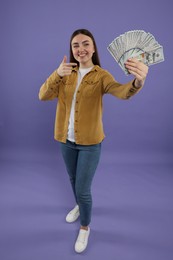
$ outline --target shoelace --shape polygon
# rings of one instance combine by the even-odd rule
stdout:
[[[77,240],[79,241],[77,242],[85,243],[86,238],[87,236],[87,232],[89,231],[81,230],[80,229],[79,235]]]
[[[70,215],[77,215],[79,213],[79,209],[75,209],[77,210],[74,212],[70,212]]]

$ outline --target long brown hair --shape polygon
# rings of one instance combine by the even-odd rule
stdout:
[[[73,62],[78,64],[79,67],[79,62],[77,61],[76,60],[73,55],[72,50],[71,41],[72,43],[73,38],[77,35],[82,34],[88,36],[92,39],[94,46],[95,52],[94,52],[92,57],[92,61],[94,65],[98,65],[101,66],[99,57],[97,48],[95,40],[91,32],[86,29],[79,29],[75,31],[74,31],[72,35],[71,34],[70,43],[70,62]]]

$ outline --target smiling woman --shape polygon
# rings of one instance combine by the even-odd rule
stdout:
[[[105,137],[103,129],[102,116],[102,98],[104,94],[111,94],[116,97],[123,99],[128,99],[139,92],[144,83],[148,70],[147,66],[135,59],[129,60],[127,63],[128,68],[135,77],[135,79],[123,85],[117,82],[109,72],[101,68],[96,44],[93,36],[87,29],[81,29],[74,32],[71,37],[70,44],[70,63],[66,62],[68,57],[64,56],[63,60],[59,66],[46,81],[42,86],[39,93],[40,100],[50,100],[58,97],[58,101],[55,125],[55,139],[61,143],[61,150],[69,177],[76,202],[76,206],[69,213],[66,218],[66,222],[74,222],[79,216],[81,226],[77,240],[75,244],[75,251],[79,253],[83,252],[87,247],[90,230],[89,225],[91,221],[92,203],[91,186],[100,157],[101,149],[101,144]]]

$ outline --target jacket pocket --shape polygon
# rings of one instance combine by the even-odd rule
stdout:
[[[64,86],[64,90],[65,96],[70,96],[74,94],[73,83],[71,81],[67,81]]]
[[[87,97],[96,96],[99,94],[99,83],[98,85],[99,81],[98,80],[96,81],[90,80],[86,80],[84,83],[84,85],[82,93],[83,97]]]

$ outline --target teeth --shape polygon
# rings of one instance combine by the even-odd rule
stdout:
[[[87,54],[80,54],[77,56],[83,57]]]

